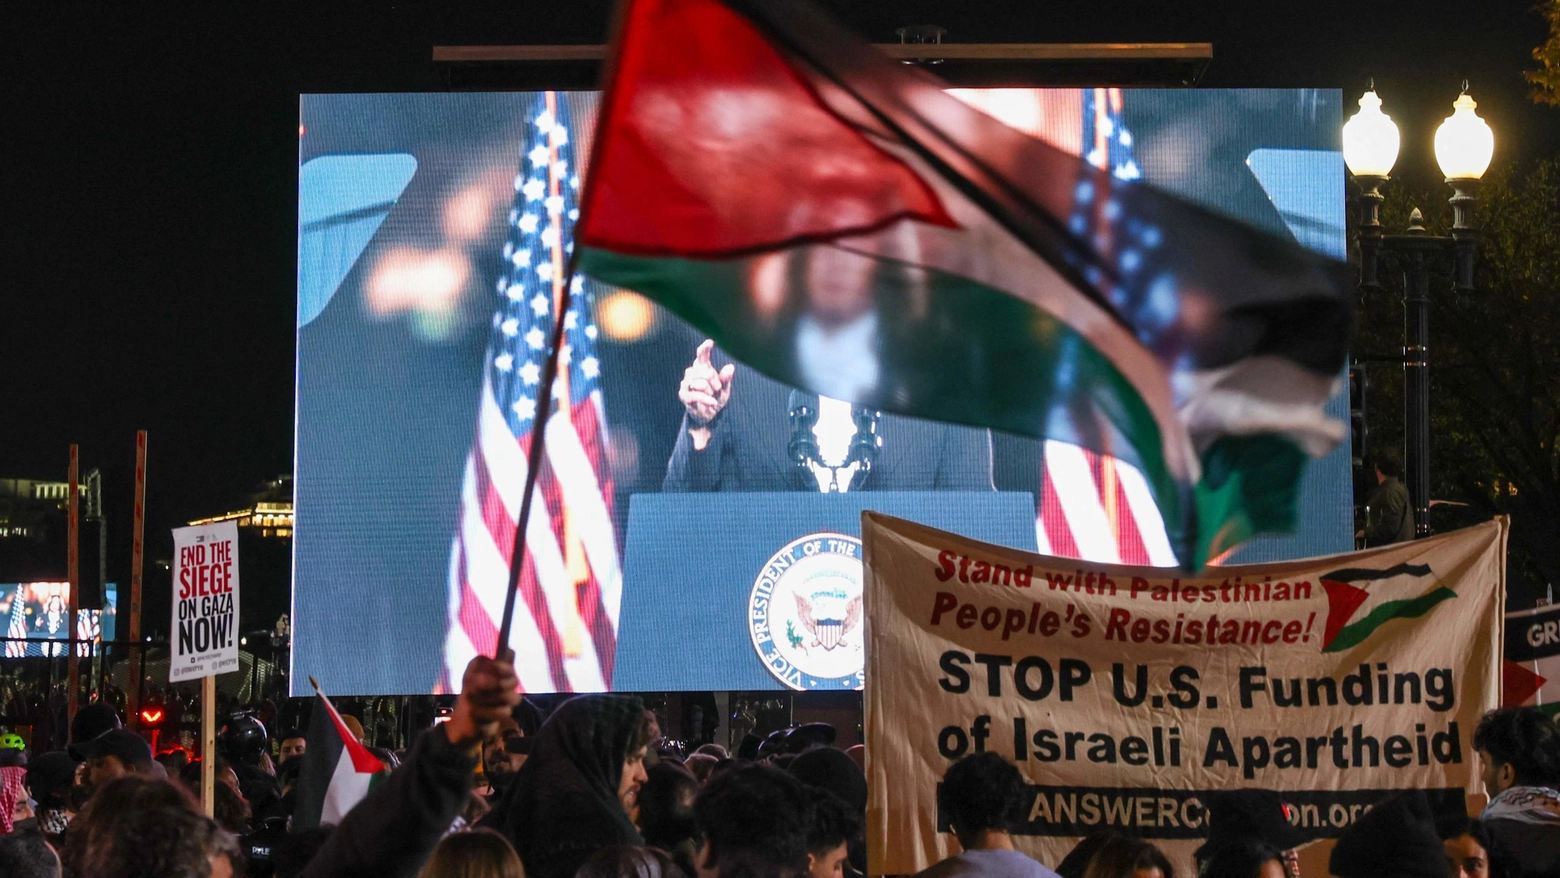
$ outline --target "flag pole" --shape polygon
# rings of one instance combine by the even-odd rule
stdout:
[[[144,548],[144,532],[145,478],[148,434],[146,430],[138,430],[136,436],[136,454],[134,492],[128,635],[130,641],[128,666],[133,678],[126,679],[126,693],[128,701],[127,719],[135,728],[140,725],[139,711],[144,673],[143,667],[144,653],[141,647],[142,579]]]
[[[523,569],[526,533],[536,484],[543,457],[546,427],[552,413],[553,393],[566,326],[566,318],[572,299],[579,250],[572,240],[562,276],[562,285],[555,304],[554,321],[549,341],[550,347],[539,382],[536,416],[533,421],[524,488],[511,553],[508,584],[500,629],[493,656],[500,659],[509,649],[516,598]],[[578,229],[585,219],[587,196],[591,185],[588,171],[573,228]],[[609,83],[613,62],[610,56],[607,62]],[[626,4],[619,4],[619,17],[623,14]],[[601,122],[598,116],[597,131],[599,135]]]
[[[69,722],[73,722],[78,710],[79,686],[79,657],[77,651],[77,621],[80,606],[79,589],[80,585],[79,568],[79,446],[73,443],[69,448],[67,539],[67,573],[69,592],[67,606],[66,641],[67,651],[68,701],[67,708]]]
[[[205,815],[209,817],[214,817],[216,737],[215,709],[216,705],[216,674],[208,674],[202,678],[202,721],[201,798]]]
[[[577,248],[570,251],[563,278],[560,300],[555,309],[554,321],[549,341],[550,348],[539,382],[536,415],[531,430],[524,487],[512,548],[507,589],[501,626],[495,648],[494,658],[501,658],[509,648],[516,598],[523,567],[526,531],[544,450],[546,425],[552,413],[553,388],[557,378],[559,360],[566,327],[566,318],[573,293],[572,287],[576,271]]]

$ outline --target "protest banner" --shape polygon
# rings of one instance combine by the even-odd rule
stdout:
[[[1208,795],[1237,787],[1280,790],[1293,822],[1308,839],[1336,838],[1369,806],[1393,789],[1422,788],[1442,807],[1458,807],[1480,788],[1472,735],[1481,715],[1499,703],[1506,521],[1501,519],[1463,531],[1351,554],[1275,564],[1213,568],[1191,577],[1178,570],[1105,565],[1048,557],[985,544],[874,513],[863,514],[867,648],[865,703],[870,871],[874,874],[912,874],[960,850],[935,802],[937,787],[949,764],[968,753],[993,750],[1014,761],[1028,781],[1025,822],[1014,833],[1019,848],[1052,867],[1085,835],[1111,828],[1155,841],[1181,869],[1205,835]]]
[[[1507,706],[1521,705],[1534,706],[1552,716],[1560,714],[1560,606],[1550,604],[1506,614],[1505,653],[1507,664],[1505,668],[1503,704]]]
[[[239,670],[239,636],[238,632],[239,582],[236,522],[227,522],[174,529],[175,549],[171,630],[172,655],[169,667],[170,683]]]

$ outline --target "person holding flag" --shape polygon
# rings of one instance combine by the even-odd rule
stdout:
[[[362,791],[354,801],[337,800],[345,815],[304,872],[305,878],[356,876],[415,876],[468,800],[482,740],[495,734],[501,720],[508,718],[520,699],[512,654],[506,651],[499,659],[477,656],[465,668],[459,699],[450,720],[426,731],[415,741],[401,768],[376,783],[346,776],[372,772],[377,760],[347,732],[325,694],[318,693],[313,717],[294,819],[294,830],[317,825],[331,786],[339,784]],[[316,735],[316,727],[334,732],[334,742],[326,735]],[[330,780],[325,790],[318,787],[321,774]]]

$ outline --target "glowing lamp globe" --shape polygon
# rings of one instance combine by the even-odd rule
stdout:
[[[1493,132],[1487,123],[1475,113],[1476,103],[1465,91],[1454,103],[1454,113],[1443,122],[1436,131],[1434,146],[1437,161],[1447,180],[1477,180],[1486,172],[1492,159],[1494,144]]]
[[[1342,130],[1343,150],[1346,165],[1355,176],[1388,177],[1399,153],[1400,139],[1398,128],[1381,109],[1382,101],[1372,88],[1359,99],[1359,111],[1346,122]]]

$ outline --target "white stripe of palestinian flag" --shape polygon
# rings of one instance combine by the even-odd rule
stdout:
[[[316,687],[317,699],[309,726],[304,768],[299,784],[298,823],[304,827],[337,824],[366,796],[376,779],[388,771],[387,766],[354,737],[329,699]]]
[[[339,737],[341,748],[326,794],[321,814],[321,823],[337,823],[366,796],[375,777],[388,770],[386,766],[353,736],[328,698],[321,692],[319,696]]]
[[[1384,624],[1394,619],[1421,617],[1441,602],[1456,597],[1455,593],[1441,582],[1429,566],[1404,563],[1388,568],[1351,568],[1332,571],[1322,575],[1321,580],[1329,601],[1329,611],[1324,632],[1324,652],[1346,651],[1362,642]]]

